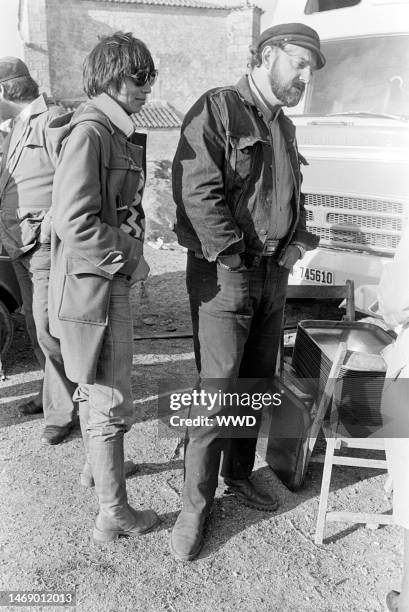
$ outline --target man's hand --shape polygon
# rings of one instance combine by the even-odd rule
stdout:
[[[52,224],[51,216],[51,212],[47,211],[41,223],[40,228],[40,233],[39,242],[42,244],[47,243],[47,244],[51,242],[51,222]]]
[[[294,265],[300,257],[301,253],[297,246],[293,245],[289,245],[286,249],[284,253],[278,262],[278,265],[285,267],[291,271]]]
[[[237,269],[241,267],[242,266],[242,262],[240,254],[235,254],[231,255],[221,255],[217,258],[219,263],[224,267],[225,267],[231,270]]]

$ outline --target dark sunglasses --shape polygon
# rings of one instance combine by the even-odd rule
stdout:
[[[158,69],[150,70],[146,69],[144,70],[140,70],[133,74],[127,75],[129,79],[133,81],[136,86],[141,87],[146,85],[153,86],[158,76]]]

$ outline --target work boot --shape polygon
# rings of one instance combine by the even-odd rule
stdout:
[[[279,504],[278,498],[273,494],[268,494],[257,490],[252,482],[248,478],[244,479],[236,480],[224,477],[224,480],[228,488],[227,488],[226,493],[234,496],[240,502],[249,507],[265,511],[272,511],[276,510]]]
[[[160,521],[156,513],[152,510],[137,511],[128,505],[124,467],[123,435],[105,441],[102,437],[90,437],[88,442],[89,448],[89,459],[95,483],[95,490],[98,498],[100,510],[96,520],[93,532],[93,541],[98,544],[111,542],[121,536],[137,536],[147,533],[156,527]]]
[[[43,408],[42,404],[38,403],[34,400],[29,400],[29,401],[19,405],[18,408],[21,414],[26,416],[27,415],[31,416],[32,415],[39,414],[43,413]]]
[[[170,544],[171,551],[175,558],[184,561],[190,561],[198,556],[203,546],[204,540],[204,530],[206,518],[206,514],[189,512],[182,510],[179,515],[171,533]]]
[[[89,462],[89,451],[87,426],[89,413],[89,406],[87,401],[83,401],[79,403],[79,416],[81,432],[83,440],[85,452],[85,460],[82,471],[80,475],[80,485],[86,488],[93,488],[95,484],[90,463]],[[127,460],[124,464],[125,478],[133,475],[138,471],[138,467],[132,460]]]
[[[56,445],[60,443],[70,434],[74,424],[70,423],[64,426],[52,425],[46,425],[43,430],[40,440],[42,444],[47,445]]]

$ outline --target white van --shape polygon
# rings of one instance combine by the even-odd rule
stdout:
[[[272,24],[300,21],[312,27],[319,33],[327,65],[315,73],[303,99],[298,106],[287,111],[296,125],[299,149],[310,165],[302,167],[309,229],[320,236],[320,248],[309,253],[296,265],[290,283],[343,284],[346,279],[353,279],[356,286],[378,283],[384,263],[392,257],[409,214],[409,1],[386,0],[278,0]]]

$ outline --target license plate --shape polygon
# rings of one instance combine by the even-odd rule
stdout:
[[[317,284],[330,285],[334,285],[335,283],[334,273],[331,271],[323,269],[318,269],[309,267],[297,266],[298,274],[300,279],[312,282]]]

